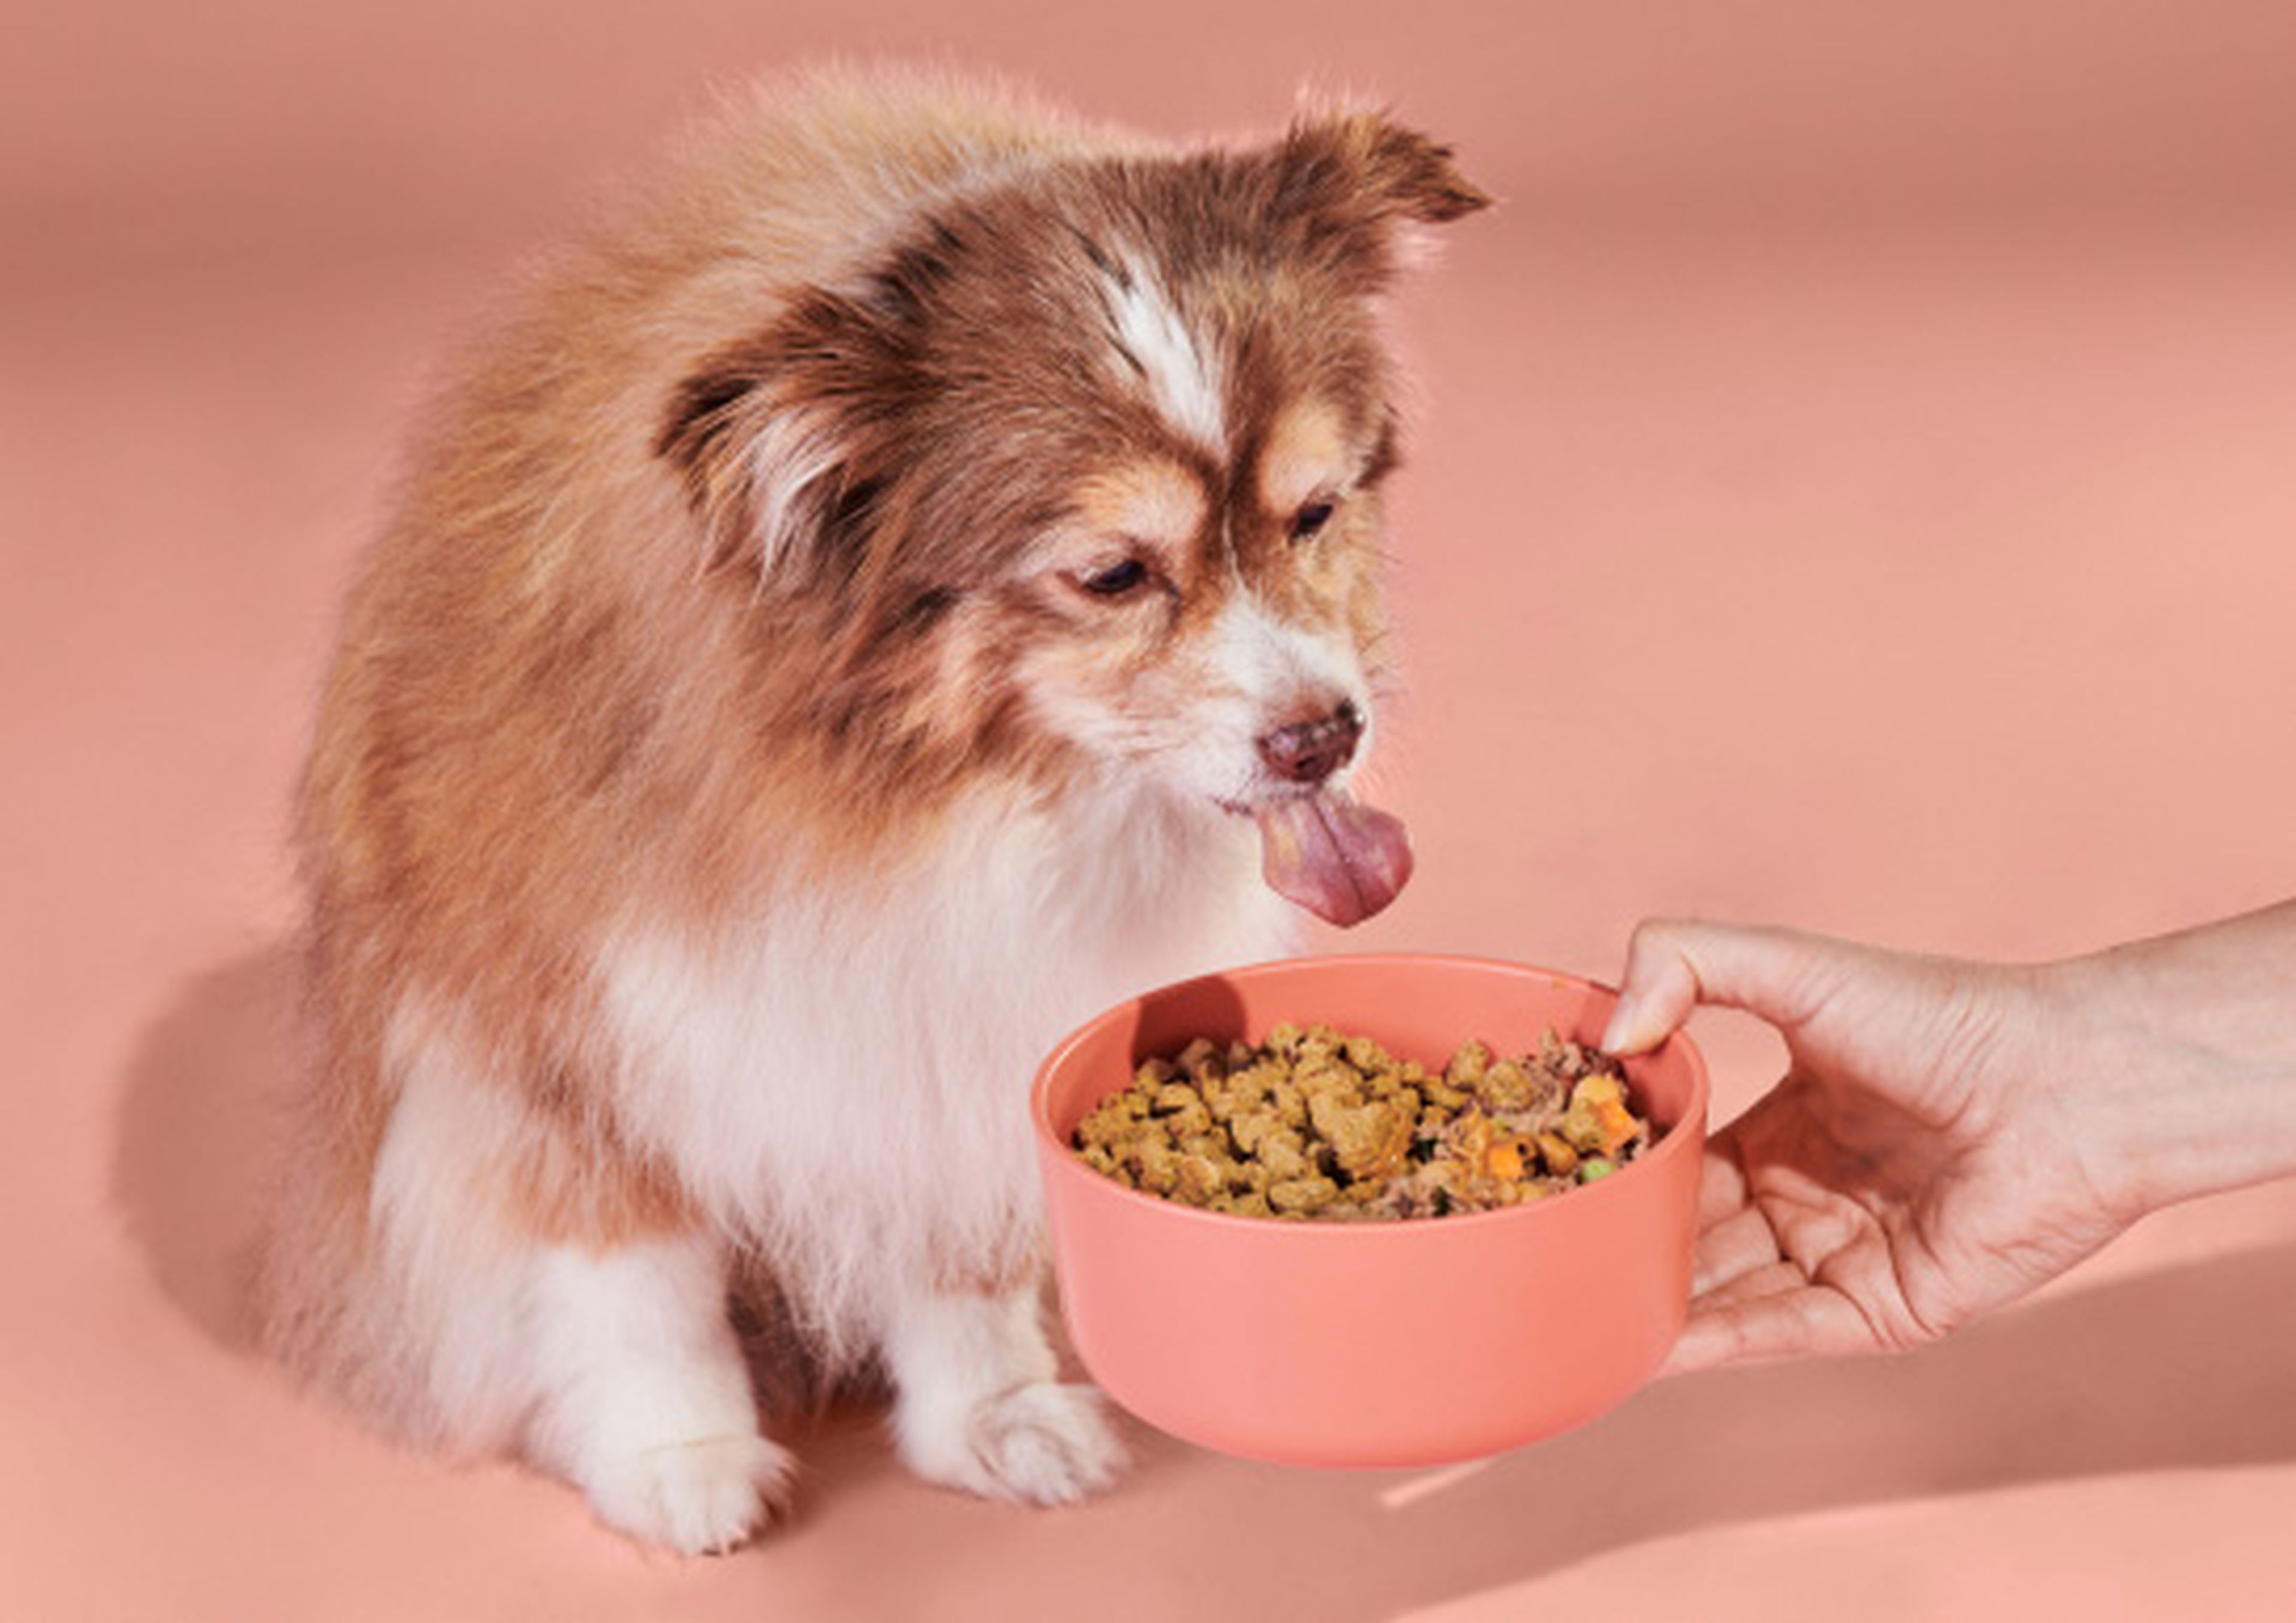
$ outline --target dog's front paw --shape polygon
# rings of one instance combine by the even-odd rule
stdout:
[[[688,1555],[726,1553],[749,1540],[767,1521],[787,1510],[793,1489],[795,1458],[787,1449],[755,1434],[652,1448],[604,1463],[586,1474],[583,1485],[594,1512],[606,1524],[642,1540]]]
[[[1111,1485],[1126,1464],[1127,1454],[1106,1414],[1103,1397],[1087,1385],[1032,1382],[981,1400],[953,1424],[909,1428],[902,1438],[902,1452],[910,1468],[922,1477],[995,1499],[1043,1505],[1074,1503]]]

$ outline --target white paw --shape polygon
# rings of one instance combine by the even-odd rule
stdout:
[[[955,1425],[905,1427],[901,1450],[911,1468],[922,1477],[992,1498],[1042,1505],[1074,1503],[1111,1485],[1127,1463],[1126,1452],[1106,1416],[1101,1394],[1090,1386],[1034,1381],[973,1405]]]
[[[725,1553],[744,1543],[767,1518],[786,1510],[792,1494],[795,1460],[788,1449],[752,1434],[652,1448],[613,1461],[585,1474],[584,1486],[594,1511],[607,1524],[640,1539],[688,1555]]]

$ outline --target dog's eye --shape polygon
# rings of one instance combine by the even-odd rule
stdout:
[[[1138,558],[1128,558],[1120,562],[1080,578],[1078,583],[1086,593],[1103,598],[1119,598],[1131,594],[1148,580],[1147,566]]]
[[[1293,516],[1289,531],[1292,540],[1298,541],[1311,538],[1325,528],[1335,511],[1336,504],[1330,500],[1316,500],[1304,504]]]

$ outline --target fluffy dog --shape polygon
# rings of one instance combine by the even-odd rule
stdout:
[[[353,589],[300,797],[313,1059],[306,1120],[266,1275],[271,1340],[290,1364],[402,1438],[457,1452],[516,1452],[578,1485],[606,1523],[686,1553],[736,1545],[787,1499],[792,1457],[765,1434],[727,1297],[736,1274],[759,1281],[812,1367],[886,1381],[898,1454],[923,1477],[1011,1500],[1060,1503],[1105,1484],[1122,1451],[1091,1389],[1059,1383],[1040,1317],[1037,1197],[1023,1111],[1034,1062],[1067,1028],[1146,985],[1283,950],[1297,903],[1344,923],[1386,905],[1410,866],[1401,827],[1345,791],[1374,727],[1382,483],[1398,463],[1398,422],[1374,307],[1418,234],[1484,204],[1440,146],[1373,111],[1308,112],[1264,146],[1180,151],[1080,124],[1002,93],[915,79],[849,76],[758,94],[689,139],[611,219],[545,266],[461,366],[418,437],[396,508]]]

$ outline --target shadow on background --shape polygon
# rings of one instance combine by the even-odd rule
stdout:
[[[1395,1493],[1425,1473],[1309,1471],[1227,1460],[1134,1426],[1136,1471],[1113,1496],[1065,1512],[1029,1515],[913,1484],[893,1463],[874,1410],[839,1405],[782,1431],[806,1459],[804,1511],[762,1553],[835,1560],[857,1616],[1057,1617],[1076,1604],[1078,1545],[1148,1564],[1108,1600],[1103,1617],[1315,1615],[1326,1619],[1380,1619],[1526,1581],[1617,1549],[1718,1525],[2098,1475],[2296,1462],[2296,1246],[2248,1251],[2050,1297],[1908,1357],[1784,1364],[1708,1373],[1649,1388],[1603,1420],[1422,1492]],[[141,1045],[127,1091],[114,1165],[114,1198],[125,1225],[168,1299],[210,1338],[237,1351],[251,1343],[242,1276],[273,1175],[292,1068],[292,960],[282,946],[228,963],[192,981]],[[989,1567],[957,1583],[944,1562],[852,1561],[855,1538],[975,1549]],[[775,1562],[736,1560],[714,1567],[708,1586],[772,1585]]]
[[[212,1340],[234,1351],[251,1352],[255,1332],[249,1288],[257,1242],[285,1142],[286,1104],[295,1075],[292,1007],[296,983],[294,952],[284,941],[194,978],[146,1033],[135,1053],[125,1091],[112,1168],[111,1201],[168,1299]]]
[[[868,1501],[881,1537],[918,1537],[931,1549],[973,1539],[994,1554],[995,1584],[975,1594],[931,1562],[867,1563],[850,1576],[854,1616],[931,1616],[954,1623],[1003,1617],[1074,1615],[1082,1550],[1098,1551],[1126,1579],[1093,1603],[1101,1619],[1312,1616],[1332,1623],[1368,1623],[1529,1582],[1612,1552],[1711,1528],[2083,1478],[2296,1462],[2296,1246],[2241,1252],[2014,1308],[1940,1345],[1905,1357],[1785,1363],[1707,1373],[1655,1385],[1596,1422],[1441,1483],[1436,1473],[1313,1471],[1226,1459],[1134,1426],[1135,1472],[1111,1497],[1072,1511],[988,1521],[940,1497],[874,1481],[895,1471],[879,1441],[851,1422],[817,1437],[806,1455],[809,1491],[824,1502],[811,1531],[831,1539],[855,1499]],[[882,1507],[889,1496],[909,1507],[897,1521]]]
[[[1613,1549],[1718,1525],[1765,1521],[1845,1506],[1980,1492],[2074,1478],[2296,1461],[2296,1246],[2234,1254],[2067,1294],[2003,1314],[1923,1353],[1899,1357],[1785,1363],[1711,1372],[1653,1386],[1595,1425],[1503,1459],[1459,1485],[1379,1514],[1412,1530],[1409,1540],[1423,1563],[1415,1571],[1374,1570],[1349,1588],[1378,1617],[1535,1578]]]
[[[167,1299],[206,1335],[229,1350],[253,1356],[257,1340],[251,1288],[257,1251],[291,1136],[288,1125],[299,1069],[293,1026],[299,971],[291,944],[283,942],[194,978],[152,1026],[136,1052],[125,1093],[112,1170],[111,1201]],[[806,1367],[792,1367],[760,1392],[800,1430],[809,1422],[837,1431],[856,1405],[865,1410],[870,1391],[827,1388]],[[745,1279],[740,1325],[754,1360],[801,1363],[760,1282]]]

